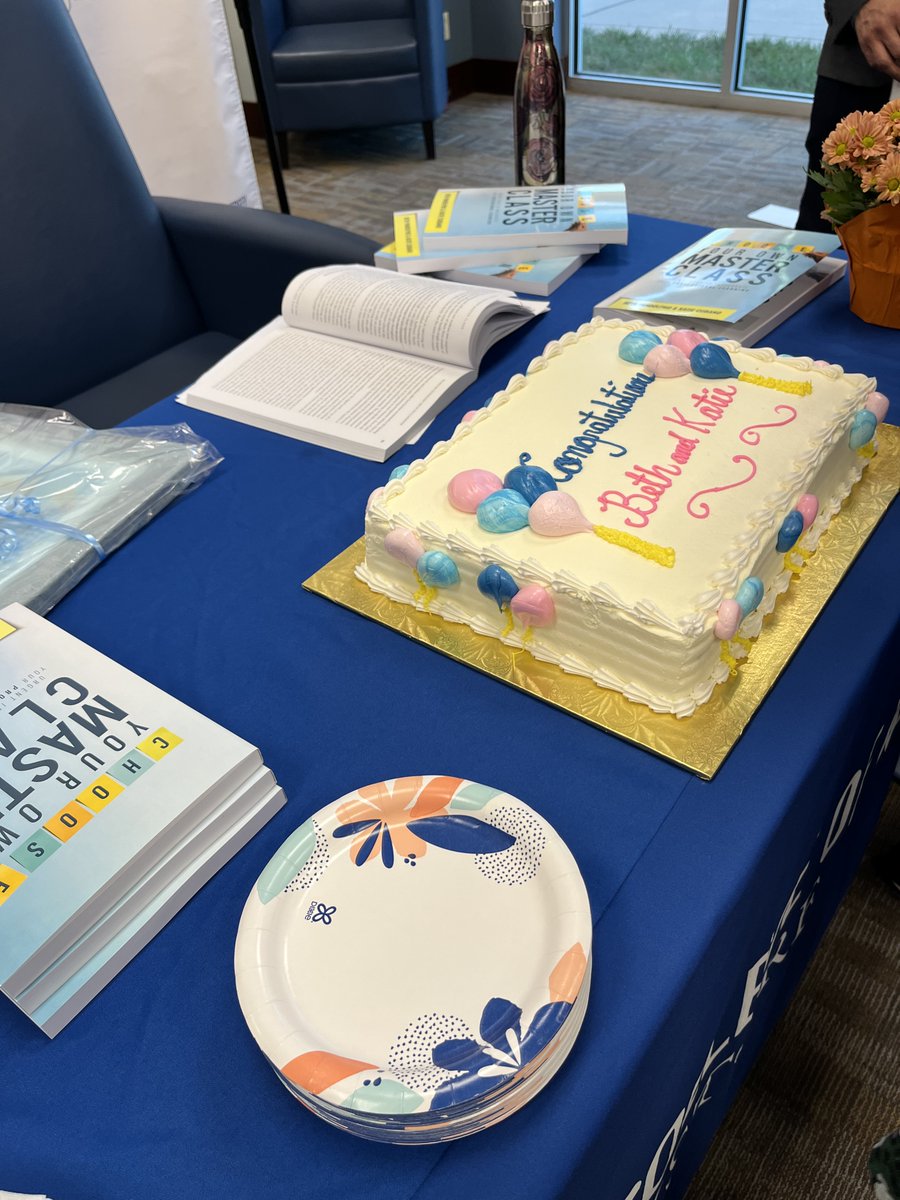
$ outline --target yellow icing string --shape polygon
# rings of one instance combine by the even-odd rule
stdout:
[[[512,612],[508,607],[506,610],[507,617],[505,625],[501,632],[501,637],[506,637],[511,633],[514,627],[514,621]]]
[[[438,594],[438,590],[425,584],[417,570],[413,569],[413,573],[418,585],[412,596],[413,601],[417,603],[421,602],[424,609],[428,612],[430,604]]]
[[[429,611],[431,602],[438,596],[438,589],[431,587],[425,587],[425,593],[422,599],[423,606],[426,612]]]
[[[736,642],[748,653],[752,646],[752,639],[740,636],[736,636],[733,640]]]
[[[874,440],[865,444],[857,449],[857,454],[862,457],[867,458],[872,458],[875,453],[875,446]]]
[[[527,644],[532,638],[533,634],[533,629],[530,625],[525,631],[522,640],[523,644]]]
[[[736,676],[738,671],[738,662],[730,651],[730,647],[728,642],[722,640],[721,647],[720,656],[723,662],[728,666],[730,678]]]
[[[604,526],[594,525],[593,530],[598,537],[607,542],[633,552],[649,560],[668,568],[674,567],[676,558],[675,549],[664,547],[646,541],[631,534],[619,531]]]
[[[748,382],[759,386],[800,396],[812,394],[812,384],[808,381],[787,381],[758,375],[748,372],[740,372],[738,379],[744,382]]]

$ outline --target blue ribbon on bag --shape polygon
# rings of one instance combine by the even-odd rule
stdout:
[[[101,560],[106,558],[106,552],[97,538],[73,526],[47,520],[40,516],[40,501],[33,497],[24,497],[15,495],[0,504],[0,521],[10,521],[23,523],[32,527],[83,542],[92,548]],[[14,531],[0,526],[0,563],[19,551],[19,540]]]

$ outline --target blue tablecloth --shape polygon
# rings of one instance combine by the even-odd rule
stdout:
[[[51,1043],[8,1003],[0,1003],[0,1188],[47,1193],[57,1200],[347,1200],[445,1200],[465,1195],[643,1200],[681,1195],[770,1027],[788,999],[863,852],[896,760],[900,646],[900,505],[887,515],[714,781],[708,783],[300,589],[301,581],[361,534],[365,497],[409,451],[381,467],[163,402],[149,411],[146,424],[186,420],[224,453],[225,462],[201,489],[173,506],[94,572],[52,614],[59,624],[260,746],[290,798],[286,809],[198,895],[72,1025]],[[547,816],[574,850],[588,886],[595,925],[593,987],[583,1032],[568,1063],[540,1097],[514,1118],[469,1140],[440,1148],[386,1148],[351,1139],[311,1116],[284,1091],[254,1045],[237,1007],[232,976],[232,945],[243,901],[263,865],[288,832],[320,806],[364,782],[434,771],[508,788]],[[486,400],[554,337],[590,318],[592,303],[700,235],[698,227],[634,218],[630,246],[608,249],[552,297],[552,311],[490,352],[478,381],[439,418],[421,446],[450,433],[464,411]],[[844,282],[778,329],[769,343],[880,376],[890,394],[900,335],[864,325],[847,312]]]

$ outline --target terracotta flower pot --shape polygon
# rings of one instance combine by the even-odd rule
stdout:
[[[838,226],[835,230],[849,258],[850,309],[865,322],[892,328],[900,328],[900,206],[881,204]]]

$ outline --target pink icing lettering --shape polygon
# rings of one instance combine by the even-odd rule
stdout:
[[[601,512],[605,513],[610,507],[620,507],[632,515],[625,518],[625,524],[633,528],[643,528],[649,523],[649,516],[656,511],[658,500],[636,494],[626,495],[619,491],[607,490],[597,498],[600,506]]]
[[[677,444],[671,455],[672,461],[684,466],[699,443],[699,438],[690,438],[679,434],[673,430],[668,431],[669,436],[675,439]]]

